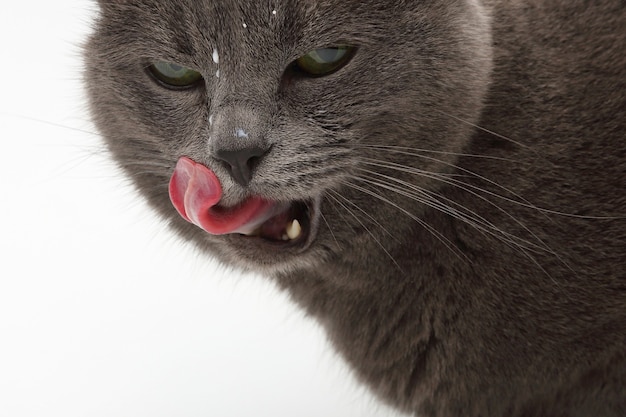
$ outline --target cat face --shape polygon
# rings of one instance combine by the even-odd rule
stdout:
[[[479,114],[492,63],[488,25],[477,1],[276,1],[184,1],[120,0],[101,2],[101,13],[86,49],[86,77],[93,115],[117,161],[152,205],[180,232],[225,262],[245,268],[278,271],[313,266],[365,241],[389,241],[415,225],[422,205],[405,194],[411,190],[434,191],[438,184],[432,178],[450,171]],[[219,198],[209,204],[186,202],[186,193],[206,190],[196,182],[213,182]],[[224,229],[197,226],[190,217],[203,217],[208,212],[208,223],[228,224]]]

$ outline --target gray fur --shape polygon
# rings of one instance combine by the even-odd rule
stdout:
[[[228,265],[266,273],[327,328],[330,339],[363,382],[384,401],[421,416],[625,416],[626,405],[626,3],[622,0],[362,0],[267,0],[109,0],[100,2],[101,12],[86,48],[86,83],[95,120],[116,159],[141,192],[176,231]],[[211,236],[180,218],[170,203],[166,189],[176,161],[185,154],[215,170],[224,187],[223,205],[233,205],[252,194],[278,200],[319,199],[321,214],[314,242],[306,248],[287,247],[279,251],[236,236]],[[348,65],[330,76],[312,79],[285,77],[285,68],[298,57],[315,48],[347,42],[360,48]],[[272,150],[257,165],[248,188],[238,185],[214,156],[215,149],[242,146],[229,131],[243,127],[254,142]],[[205,86],[184,92],[164,89],[147,76],[145,66],[155,59],[170,60],[203,72]],[[219,50],[219,65],[212,61],[213,49]]]

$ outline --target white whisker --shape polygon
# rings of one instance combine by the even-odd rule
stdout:
[[[320,210],[320,216],[326,225],[333,239],[336,244],[337,248],[341,248],[341,246],[338,241],[331,227],[323,213]],[[330,196],[326,196],[327,198]]]
[[[493,194],[482,189],[452,178],[440,176],[435,173],[380,161],[374,162],[369,161],[365,164],[399,170],[413,174],[427,177],[450,185],[460,189],[486,202],[504,214],[521,227],[534,239],[536,243],[504,231],[476,213],[443,196],[433,193],[396,178],[366,169],[361,170],[383,178],[387,181],[392,181],[414,191],[413,193],[387,183],[383,184],[375,181],[373,184],[413,199],[461,220],[481,231],[497,238],[505,243],[537,253],[538,251],[548,253],[557,258],[562,264],[575,273],[574,269],[553,249],[517,218],[492,201],[481,195],[477,191]],[[458,211],[446,203],[459,207],[463,212]]]
[[[493,136],[514,144],[530,151],[534,153],[543,159],[545,159],[543,155],[542,155],[532,148],[522,143],[511,138],[490,130],[476,124],[454,115],[445,112],[439,109],[433,109],[433,111],[439,112],[439,113],[465,124],[489,134]]]
[[[400,154],[412,156],[421,156],[421,153],[425,153],[457,156],[484,159],[495,160],[513,163],[519,163],[519,162],[511,159],[487,155],[470,154],[428,149],[403,146],[385,145],[359,144],[353,144],[352,147],[358,147],[379,150],[384,150]]]
[[[460,220],[472,226],[480,231],[495,237],[504,242],[523,246],[527,249],[535,248],[534,251],[538,250],[557,255],[547,247],[543,247],[511,234],[499,228],[474,212],[447,199],[451,203],[465,210],[465,212],[459,211],[434,198],[426,200],[412,193],[388,183],[383,183],[373,180],[362,178],[362,180],[377,186],[415,200]]]
[[[374,240],[383,251],[395,265],[399,271],[403,273],[402,269],[397,262],[389,252],[382,244],[378,238],[372,233],[370,229],[365,226],[361,220],[351,210],[335,197],[330,194],[326,194],[331,198],[348,212],[360,225]],[[337,196],[341,195],[338,192],[330,190],[330,191]]]
[[[399,242],[399,240],[394,236],[379,222],[372,216],[355,203],[340,194],[335,192],[334,194],[348,204],[356,209],[363,214],[372,222],[382,230],[389,236],[396,241]]]
[[[411,155],[441,163],[459,170],[468,174],[472,177],[487,182],[519,199],[519,201],[468,183],[460,182],[466,186],[492,196],[517,205],[535,210],[543,213],[565,217],[595,220],[616,220],[626,218],[626,216],[595,216],[579,215],[557,211],[540,207],[533,204],[508,188],[501,185],[496,182],[465,168],[434,158],[418,154],[411,154]],[[369,160],[381,164],[380,166],[386,168],[395,169],[409,173],[429,176],[436,175],[440,178],[452,178],[452,175],[434,173],[416,168],[385,161],[363,157],[362,160]],[[546,219],[553,220],[546,216]]]
[[[1,114],[21,119],[26,120],[37,123],[68,130],[86,134],[91,136],[95,136],[99,137],[100,135],[99,133],[95,132],[72,126],[66,125],[59,123],[20,114],[3,113]]]
[[[371,190],[349,182],[344,182],[344,185],[371,196],[395,208],[419,224],[432,234],[445,246],[457,256],[460,258],[464,258],[471,264],[471,260],[466,255],[456,248],[452,242],[423,220],[392,201]],[[359,177],[353,177],[354,179],[359,180]]]

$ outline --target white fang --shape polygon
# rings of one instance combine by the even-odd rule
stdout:
[[[298,238],[301,234],[302,229],[300,224],[298,220],[294,219],[292,222],[287,225],[286,232],[287,235],[290,240],[294,240]]]

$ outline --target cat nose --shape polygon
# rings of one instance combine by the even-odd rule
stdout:
[[[227,169],[235,181],[242,186],[247,186],[252,178],[252,172],[254,168],[263,155],[267,154],[267,149],[255,146],[254,146],[236,150],[224,150],[220,149],[215,152],[215,158],[224,162]]]

